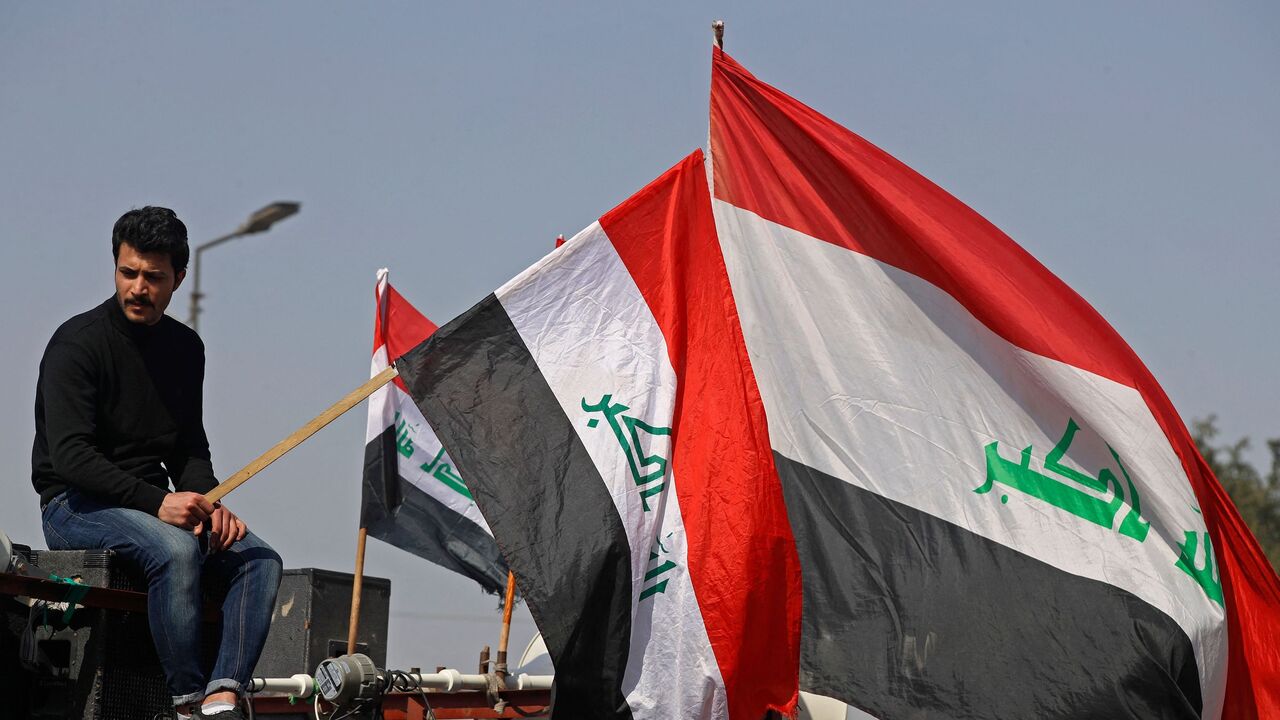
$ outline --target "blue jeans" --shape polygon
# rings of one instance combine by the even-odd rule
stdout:
[[[56,497],[42,510],[43,529],[50,550],[110,549],[144,572],[148,585],[148,618],[157,652],[176,705],[197,702],[209,694],[223,691],[244,692],[267,637],[282,570],[281,556],[252,533],[225,550],[205,556],[197,536],[138,510],[105,505],[73,489]],[[202,577],[213,573],[229,589],[223,603],[221,644],[211,678],[205,677],[200,664]]]

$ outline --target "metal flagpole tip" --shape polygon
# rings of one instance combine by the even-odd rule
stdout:
[[[711,26],[714,33],[715,46],[723,50],[723,40],[725,24],[723,20],[714,20]]]

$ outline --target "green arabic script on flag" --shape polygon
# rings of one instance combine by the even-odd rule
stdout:
[[[1127,507],[1127,511],[1117,531],[1139,542],[1145,541],[1150,525],[1141,515],[1140,496],[1120,457],[1111,446],[1107,446],[1125,480],[1128,492],[1110,468],[1100,468],[1096,478],[1064,464],[1063,459],[1080,427],[1072,419],[1068,419],[1067,427],[1060,439],[1044,460],[1045,474],[1030,468],[1033,448],[1028,446],[1022,450],[1019,462],[1008,461],[999,455],[997,440],[984,447],[986,462],[986,480],[974,493],[987,494],[997,482],[1039,499],[1083,519],[1112,530],[1114,522],[1121,509]],[[1085,490],[1100,493],[1111,493],[1109,500],[1099,497]],[[1001,495],[1001,503],[1007,503],[1008,495]],[[1055,478],[1047,473],[1053,473],[1062,479]]]

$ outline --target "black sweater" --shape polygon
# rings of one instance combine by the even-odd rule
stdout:
[[[114,296],[102,304],[63,323],[53,335],[42,358],[36,394],[32,481],[44,504],[70,486],[113,505],[132,508],[155,515],[168,491],[171,478],[177,490],[206,493],[216,485],[202,419],[203,345],[196,332],[166,315],[152,327],[128,321]]]

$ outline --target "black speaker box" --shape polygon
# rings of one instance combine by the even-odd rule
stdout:
[[[346,653],[354,575],[313,568],[285,569],[273,613],[271,631],[254,673],[255,677],[289,677],[298,673],[312,674],[322,660]],[[357,643],[357,651],[368,655],[378,667],[385,667],[391,586],[390,579],[365,576],[363,580]]]
[[[39,665],[30,692],[31,718],[105,720],[135,718],[171,707],[171,698],[152,645],[145,617],[138,613],[119,613],[82,607],[74,612],[68,623],[63,624],[60,610],[47,610],[34,631]],[[73,579],[90,586],[134,590],[144,590],[137,578],[125,570],[110,551],[93,550],[87,551],[37,551],[32,554],[32,570]]]
[[[35,636],[39,666],[29,689],[30,717],[34,719],[134,720],[172,711],[172,697],[156,654],[145,613],[133,613],[80,607],[65,624],[59,612],[51,610],[38,623]],[[89,586],[139,591],[147,589],[139,573],[121,562],[112,552],[101,550],[78,551],[33,551],[31,565],[40,572],[77,580]],[[213,623],[203,625],[204,663],[210,668],[216,655],[219,627]]]

